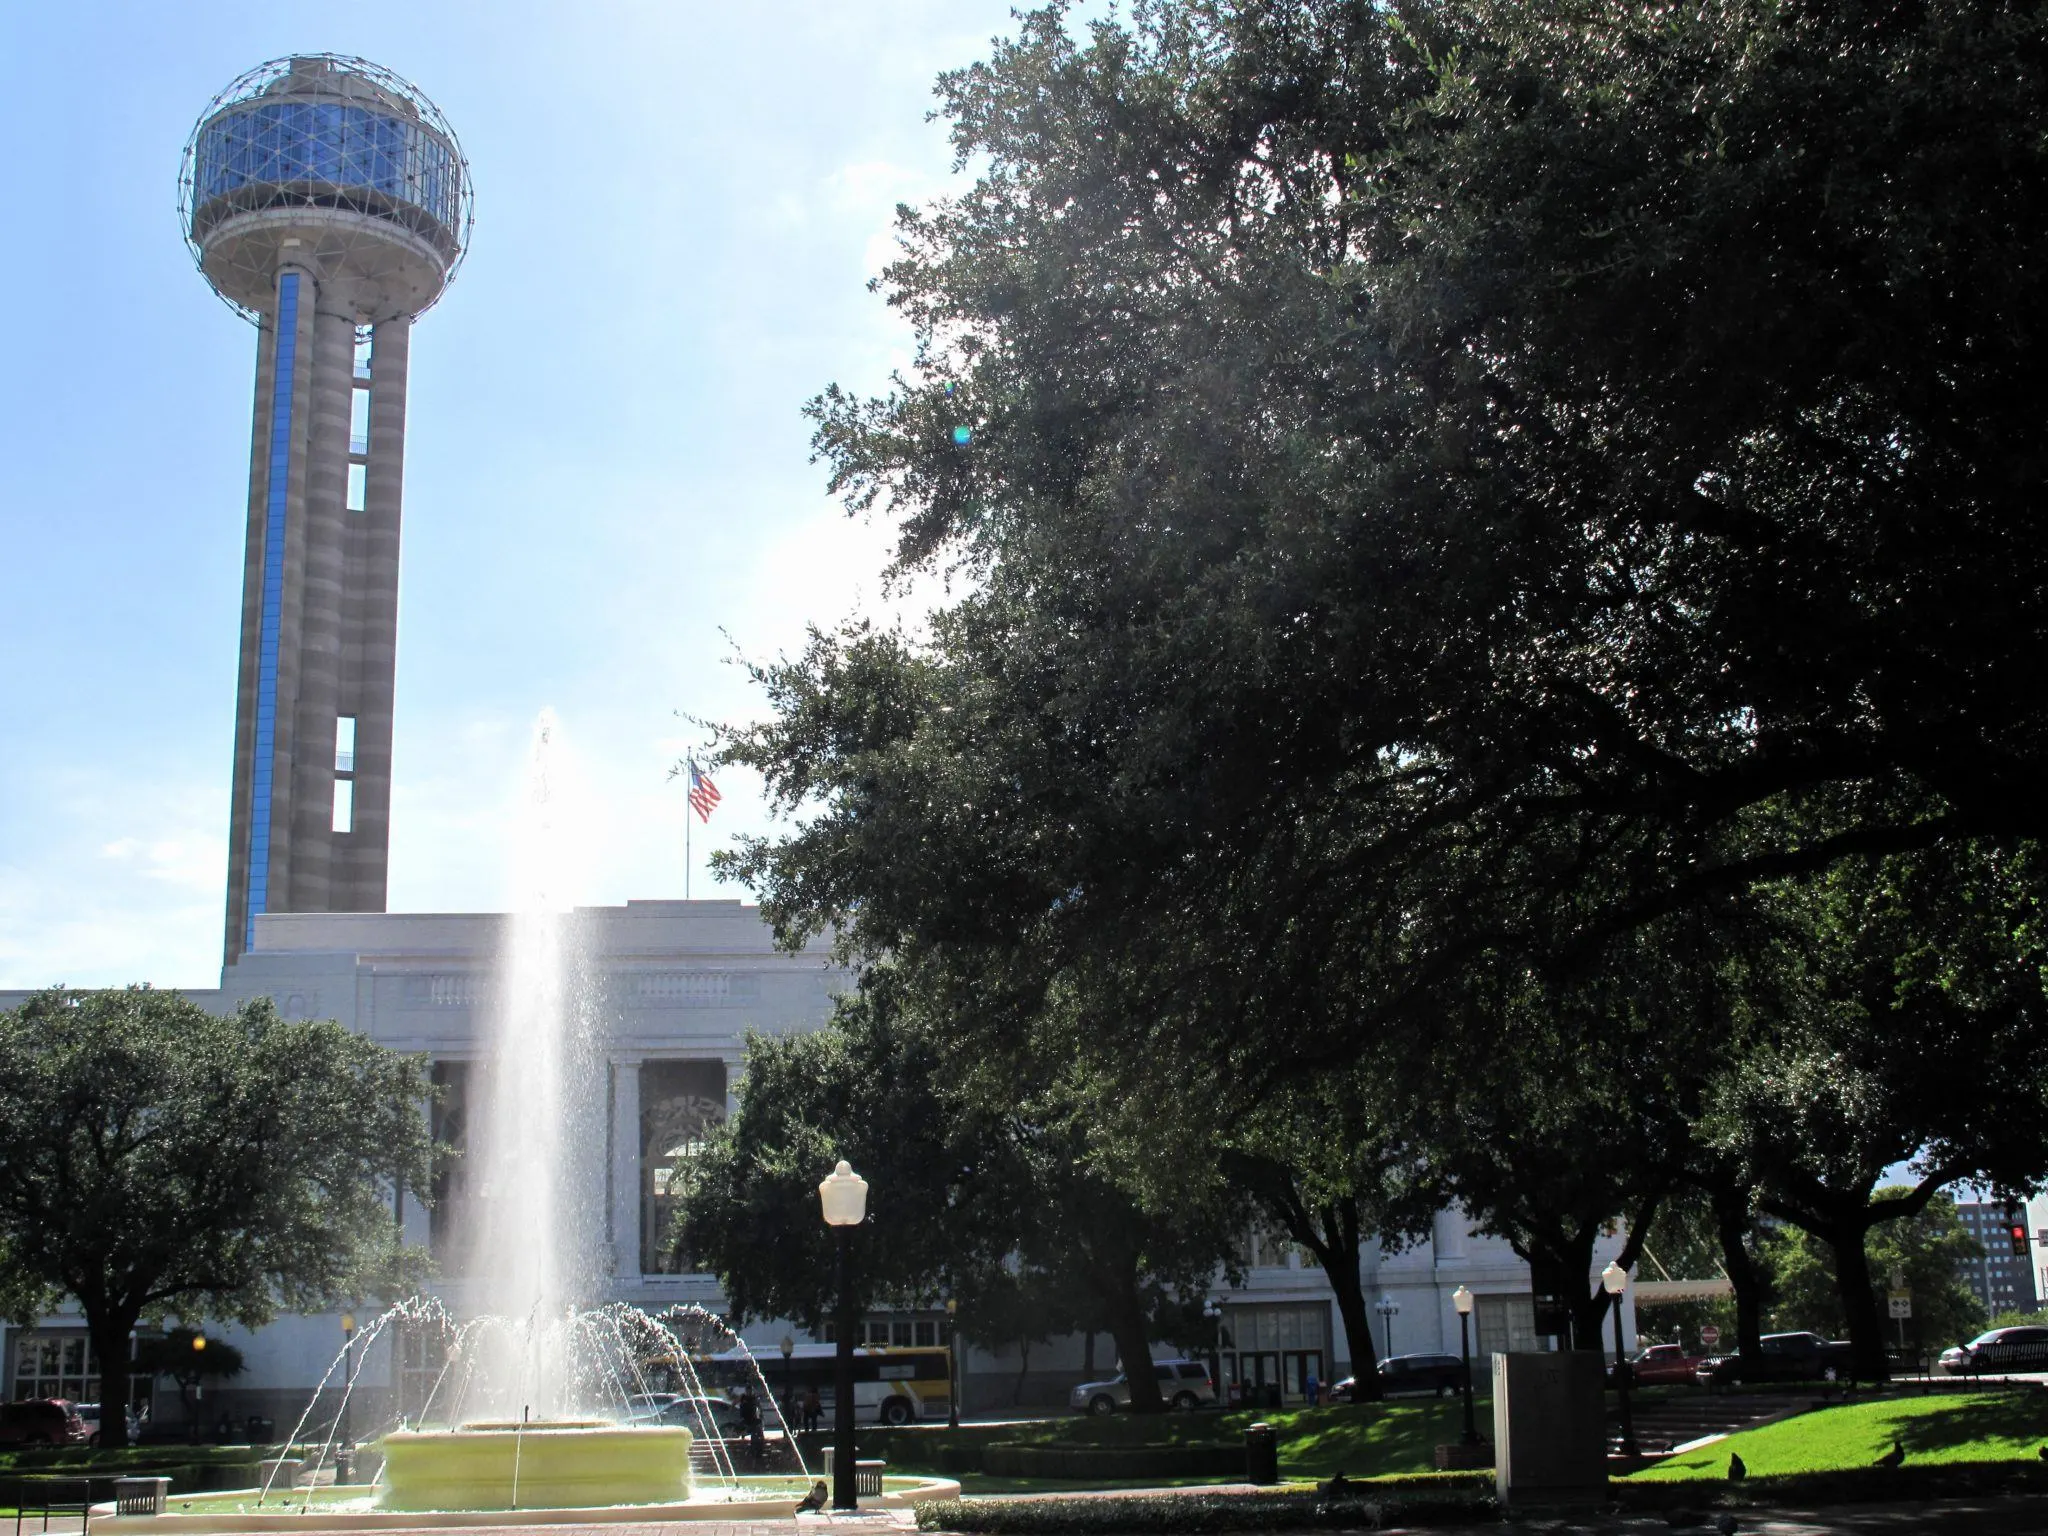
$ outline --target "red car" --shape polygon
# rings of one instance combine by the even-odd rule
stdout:
[[[1689,1355],[1679,1343],[1648,1345],[1637,1352],[1631,1363],[1631,1381],[1637,1385],[1693,1382],[1703,1357]],[[1612,1380],[1613,1370],[1610,1363],[1607,1374]]]
[[[55,1399],[33,1399],[0,1404],[0,1444],[57,1446],[87,1443],[90,1432],[70,1401]]]

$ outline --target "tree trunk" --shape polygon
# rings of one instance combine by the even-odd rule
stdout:
[[[1096,1329],[1091,1325],[1084,1330],[1083,1370],[1085,1379],[1093,1380],[1096,1370]]]
[[[1166,1406],[1151,1359],[1148,1319],[1133,1274],[1118,1299],[1111,1317],[1113,1339],[1117,1346],[1129,1388],[1131,1410],[1136,1413],[1156,1413],[1164,1411]]]
[[[88,1331],[100,1371],[100,1444],[102,1449],[116,1449],[128,1446],[127,1415],[130,1399],[131,1336],[140,1315],[134,1311],[93,1306],[87,1309]]]
[[[1351,1367],[1355,1382],[1354,1399],[1379,1400],[1383,1394],[1383,1384],[1377,1368],[1377,1347],[1369,1326],[1369,1314],[1354,1247],[1349,1264],[1326,1266],[1325,1272],[1351,1348]]]
[[[1028,1373],[1030,1340],[1027,1338],[1020,1341],[1020,1368],[1013,1392],[1013,1407],[1021,1406]]]
[[[1762,1282],[1747,1246],[1752,1224],[1746,1196],[1733,1186],[1715,1185],[1710,1195],[1722,1251],[1723,1265],[1734,1291],[1737,1325],[1737,1351],[1745,1364],[1755,1365],[1761,1358]]]
[[[1878,1307],[1866,1249],[1867,1224],[1845,1223],[1833,1227],[1824,1235],[1834,1254],[1838,1294],[1848,1325],[1852,1355],[1851,1372],[1856,1379],[1880,1383],[1889,1380],[1889,1362],[1885,1352],[1885,1323]]]

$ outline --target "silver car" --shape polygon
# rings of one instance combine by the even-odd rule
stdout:
[[[1207,1367],[1201,1363],[1180,1359],[1153,1362],[1162,1399],[1175,1411],[1190,1411],[1203,1406],[1213,1406],[1218,1400]],[[1079,1384],[1070,1395],[1070,1405],[1074,1410],[1094,1415],[1105,1415],[1130,1408],[1130,1390],[1127,1374],[1121,1372],[1111,1380]]]

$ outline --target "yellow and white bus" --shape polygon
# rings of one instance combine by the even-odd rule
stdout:
[[[863,1345],[854,1350],[855,1400],[858,1421],[900,1424],[948,1417],[951,1410],[951,1352],[947,1347]],[[803,1406],[809,1391],[816,1390],[822,1407],[819,1427],[830,1429],[835,1417],[836,1348],[829,1344],[799,1344],[786,1360],[772,1350],[753,1357],[791,1427],[804,1428]],[[705,1386],[732,1395],[752,1379],[743,1353],[733,1350],[696,1362]]]

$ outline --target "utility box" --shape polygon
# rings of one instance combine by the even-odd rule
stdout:
[[[1497,1495],[1506,1508],[1535,1503],[1595,1503],[1604,1501],[1607,1493],[1605,1420],[1602,1405],[1604,1357],[1590,1350],[1543,1353],[1504,1353],[1493,1356],[1493,1404]]]

